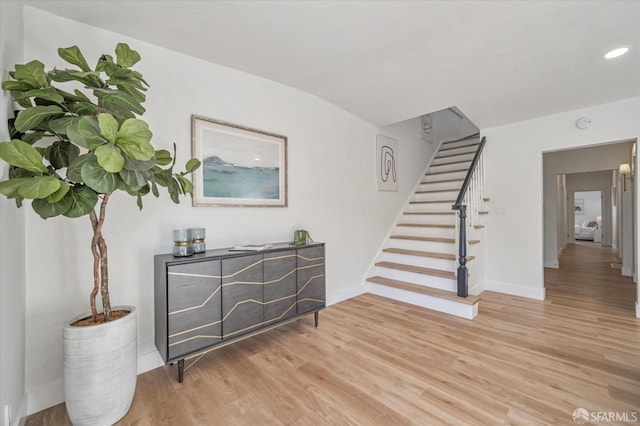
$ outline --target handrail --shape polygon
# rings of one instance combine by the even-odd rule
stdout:
[[[452,210],[459,210],[459,219],[458,260],[459,265],[457,272],[457,295],[460,297],[468,297],[468,270],[466,266],[467,259],[466,252],[467,241],[466,236],[466,227],[467,207],[463,202],[473,175],[486,142],[486,137],[482,137],[481,141],[465,177],[464,181],[457,198],[455,202],[452,206]]]
[[[473,174],[476,168],[477,164],[486,142],[486,136],[483,136],[477,151],[476,152],[473,159],[464,181],[457,198],[455,202],[452,206],[452,210],[459,210],[462,205],[462,202],[465,196]]]

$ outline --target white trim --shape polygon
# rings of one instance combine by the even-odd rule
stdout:
[[[64,402],[64,383],[62,379],[40,386],[27,392],[27,416],[32,414]]]
[[[139,375],[151,370],[164,366],[165,364],[161,356],[155,348],[143,354],[139,354],[137,360],[137,374]]]
[[[478,283],[477,283],[468,289],[468,293],[472,295],[480,295],[485,289],[485,282],[483,281]]]
[[[527,287],[508,283],[504,283],[493,281],[486,281],[485,286],[485,290],[493,291],[512,295],[534,299],[539,300],[545,300],[545,287],[539,288]]]
[[[623,266],[621,273],[623,276],[632,277],[633,275],[631,266]]]
[[[559,263],[557,260],[553,262],[544,262],[544,267],[547,268],[559,269]]]
[[[26,423],[27,411],[27,404],[28,396],[26,393],[23,397],[17,410],[13,415],[13,421],[11,422],[11,426],[22,426]]]
[[[639,318],[640,318],[640,305],[637,301],[636,303],[636,317]]]
[[[390,287],[374,283],[368,283],[367,288],[368,292],[373,294],[430,309],[468,319],[473,319],[478,313],[478,303],[471,305],[467,304],[425,295]]]
[[[326,306],[329,306],[338,303],[365,293],[365,288],[362,284],[344,289],[332,292],[327,295]]]

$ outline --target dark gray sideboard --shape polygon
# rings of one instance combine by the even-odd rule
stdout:
[[[227,248],[211,250],[189,257],[175,257],[170,254],[154,256],[155,292],[155,344],[165,363],[178,362],[178,379],[183,382],[184,359],[210,350],[216,347],[264,330],[279,324],[313,312],[316,328],[318,324],[318,312],[325,307],[325,251],[324,242],[295,247],[285,243],[279,243],[264,251],[232,251]]]

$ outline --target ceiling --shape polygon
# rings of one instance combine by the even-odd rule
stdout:
[[[393,123],[452,106],[458,106],[480,129],[640,95],[640,1],[263,1],[23,0],[23,2],[46,11],[285,84],[318,96],[374,124],[381,125]],[[608,50],[621,45],[633,46],[629,54],[607,62],[601,58]]]

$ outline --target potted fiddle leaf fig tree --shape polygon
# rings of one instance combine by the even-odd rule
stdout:
[[[135,198],[141,210],[143,197],[150,193],[159,197],[159,186],[166,188],[172,200],[178,204],[180,194],[193,194],[193,185],[186,176],[200,166],[198,159],[189,159],[183,172],[175,172],[175,143],[172,154],[166,150],[156,150],[151,143],[152,134],[147,123],[138,117],[146,111],[142,105],[148,85],[141,74],[132,68],[140,59],[140,55],[125,43],[116,45],[115,57],[103,53],[93,70],[77,46],[57,49],[59,56],[73,67],[46,71],[43,63],[37,60],[15,66],[9,80],[2,82],[2,89],[10,91],[16,103],[22,108],[9,123],[9,132],[12,140],[0,143],[0,158],[10,164],[8,179],[0,182],[0,193],[16,202],[19,208],[25,199],[31,200],[31,208],[44,219],[61,216],[73,219],[88,216],[93,232],[90,247],[93,258],[93,284],[89,294],[90,312],[66,323],[63,327],[65,396],[68,412],[73,424],[83,425],[113,424],[128,412],[135,390],[137,362],[136,311],[132,306],[112,307],[110,302],[107,248],[103,232],[108,202],[117,193],[127,194]],[[100,313],[95,303],[99,293],[102,307]]]

